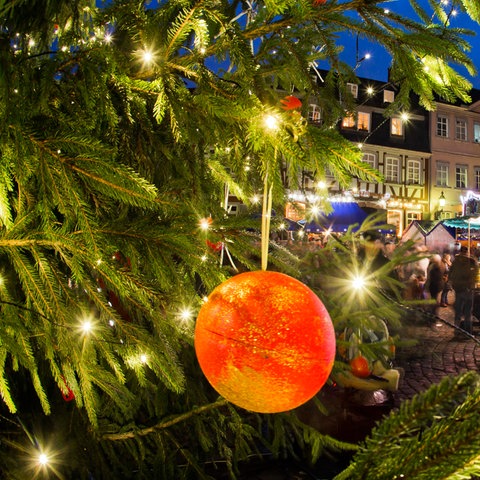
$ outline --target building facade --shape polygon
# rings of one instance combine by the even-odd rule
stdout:
[[[430,200],[429,208],[434,219],[446,219],[467,214],[480,213],[473,211],[466,203],[467,199],[474,197],[480,192],[480,90],[471,90],[472,101],[471,105],[454,104],[438,101],[436,110],[430,113],[430,141],[431,155]]]
[[[379,171],[383,177],[383,182],[367,182],[354,177],[348,189],[341,189],[333,176],[327,177],[327,187],[331,201],[354,201],[365,207],[386,210],[387,223],[396,226],[397,236],[401,236],[403,232],[414,220],[440,220],[460,216],[466,213],[480,213],[480,90],[471,90],[472,101],[471,105],[453,104],[438,100],[436,111],[430,112],[423,108],[415,95],[411,95],[409,110],[385,115],[395,98],[398,89],[391,83],[359,78],[359,83],[347,84],[356,102],[356,112],[339,120],[338,126],[340,133],[349,140],[359,145],[363,152],[363,161]],[[322,113],[315,100],[309,99],[309,122],[321,122]],[[303,184],[308,192],[308,182]],[[472,212],[472,208],[477,208],[479,212]]]

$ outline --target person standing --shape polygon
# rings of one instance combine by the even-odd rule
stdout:
[[[463,316],[464,320],[464,329],[472,335],[472,315],[474,295],[474,291],[476,284],[479,270],[477,261],[473,257],[469,256],[467,247],[462,246],[458,255],[454,258],[449,274],[449,279],[455,294],[455,301],[454,305],[455,315],[455,325],[460,327]]]
[[[428,265],[426,284],[431,299],[438,302],[438,298],[444,287],[445,283],[444,278],[445,270],[444,265],[442,261],[442,257],[437,254],[431,255],[429,266]]]
[[[445,252],[442,257],[442,262],[444,266],[444,287],[442,291],[441,296],[440,303],[441,301],[441,307],[448,307],[448,294],[452,289],[451,283],[448,277],[452,262],[451,261],[451,253]]]

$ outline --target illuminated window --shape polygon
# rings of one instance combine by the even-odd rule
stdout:
[[[407,224],[409,224],[413,221],[417,220],[421,220],[421,214],[422,213],[418,212],[407,211],[406,216]]]
[[[315,104],[310,104],[309,106],[308,115],[308,119],[310,122],[317,123],[321,123],[321,110],[319,106]]]
[[[401,118],[399,117],[392,117],[390,122],[391,128],[391,135],[398,136],[403,136],[403,123]]]
[[[354,98],[358,98],[358,85],[356,84],[351,83],[347,83],[347,90],[351,93]]]
[[[358,117],[357,126],[358,130],[369,131],[370,131],[370,114],[365,112],[358,112]]]
[[[386,157],[385,162],[385,170],[384,174],[386,182],[396,183],[400,183],[400,162],[399,158],[395,157]]]
[[[436,185],[442,187],[447,187],[448,185],[449,169],[449,164],[447,163],[437,162],[436,169]]]
[[[388,90],[384,90],[383,93],[384,99],[383,97],[384,102],[388,103],[392,103],[393,102],[395,97],[395,93],[392,91]]]
[[[353,115],[349,115],[349,116],[343,118],[342,123],[342,127],[345,128],[354,128],[355,126],[355,119]]]
[[[463,165],[457,165],[456,168],[456,188],[463,188],[461,189],[467,188],[467,166]]]
[[[442,137],[448,137],[448,118],[444,115],[440,115],[440,113],[437,117],[436,131],[436,135]]]
[[[460,140],[466,141],[467,139],[467,121],[463,119],[456,119],[455,139]]]
[[[410,184],[420,184],[421,176],[421,162],[417,160],[408,160],[407,163],[407,183]]]

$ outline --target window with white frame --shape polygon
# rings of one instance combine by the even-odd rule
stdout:
[[[465,165],[457,165],[456,168],[456,188],[463,188],[461,189],[467,188],[467,166]]]
[[[478,167],[474,167],[474,187],[476,190],[480,190],[480,167],[476,166]]]
[[[370,153],[366,152],[363,154],[362,161],[365,163],[370,164],[368,165],[372,168],[377,168],[376,157],[377,156],[373,153]]]
[[[308,115],[308,119],[310,122],[317,123],[321,123],[321,110],[319,106],[315,104],[310,104],[309,106]]]
[[[409,159],[407,162],[406,180],[408,184],[420,184],[421,182],[421,162],[418,160]]]
[[[407,225],[408,225],[413,221],[417,220],[421,220],[421,214],[420,212],[408,211],[406,213],[406,217]]]
[[[393,103],[395,96],[395,95],[394,91],[388,90],[384,90],[383,93],[383,101],[386,103]]]
[[[401,118],[399,117],[392,117],[390,120],[390,132],[392,136],[403,136],[403,123]]]
[[[400,162],[399,158],[395,157],[386,157],[385,160],[384,171],[385,181],[393,183],[400,183]]]
[[[358,98],[358,85],[356,84],[351,83],[347,83],[347,90],[351,93],[354,98]]]
[[[448,187],[449,173],[449,164],[444,162],[437,162],[436,167],[436,185],[442,187]]]
[[[358,130],[366,131],[370,131],[370,114],[366,112],[358,112],[357,126]]]
[[[448,137],[448,120],[447,116],[439,114],[437,115],[436,130],[436,135],[442,137]]]
[[[342,118],[342,127],[345,128],[354,128],[356,124],[355,122],[355,118],[353,114],[351,114]]]
[[[467,121],[464,119],[458,119],[457,117],[456,121],[455,132],[455,138],[458,140],[466,141],[467,139]]]
[[[474,142],[476,143],[480,143],[480,123],[475,122],[474,125]]]

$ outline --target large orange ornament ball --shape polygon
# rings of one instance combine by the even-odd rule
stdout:
[[[236,275],[216,287],[200,310],[195,327],[195,350],[201,369],[210,383],[219,394],[236,405],[260,413],[275,413],[293,409],[309,400],[320,390],[328,378],[333,365],[335,353],[335,333],[329,314],[320,299],[303,283],[285,274],[268,271],[255,271]]]

